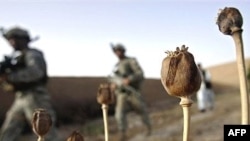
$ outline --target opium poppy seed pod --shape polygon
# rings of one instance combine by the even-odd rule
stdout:
[[[84,141],[84,139],[82,135],[77,131],[73,131],[71,135],[67,138],[67,141]]]
[[[38,138],[43,138],[48,132],[50,129],[52,125],[52,121],[51,117],[47,111],[48,110],[42,109],[35,109],[37,110],[33,113],[33,117],[32,124],[34,133],[38,136],[40,137]]]
[[[101,83],[98,88],[97,97],[97,102],[100,104],[105,104],[109,105],[107,104],[112,104],[114,101],[114,96],[113,92],[112,92],[109,84],[107,83]]]
[[[243,22],[243,18],[239,10],[235,8],[231,7],[226,7],[218,13],[218,17],[216,23],[219,27],[220,32],[224,33],[226,35],[231,35],[234,41],[236,49],[236,59],[238,68],[238,72],[240,81],[241,100],[242,114],[242,124],[249,124],[249,95],[246,76],[246,71],[245,62],[244,51],[242,35],[243,30],[242,29]]]
[[[231,7],[225,7],[225,8],[219,11],[218,16],[216,23],[218,26],[220,31],[224,34],[228,35],[232,35],[233,32],[240,30],[242,30],[241,28],[243,24],[243,19],[241,14],[238,9]]]
[[[188,53],[188,48],[184,44],[181,48],[181,50],[178,46],[175,51],[167,51],[167,57],[164,58],[162,62],[161,75],[161,81],[163,86],[169,95],[178,97],[181,99],[180,104],[182,106],[183,110],[184,121],[183,124],[184,125],[183,130],[183,141],[188,141],[189,139],[190,121],[190,107],[192,104],[191,95],[198,91],[200,87],[201,83],[201,75],[199,70],[198,69],[193,56],[189,51]]]
[[[162,62],[161,75],[161,81],[163,86],[169,95],[174,96],[180,97],[183,96],[187,96],[195,93],[200,88],[201,82],[201,77],[193,56],[189,51],[188,53],[188,49],[189,48],[184,45],[180,48],[178,47],[177,46],[176,51],[167,51],[167,57],[164,58]]]
[[[113,103],[114,101],[114,95],[113,91],[112,91],[109,83],[101,83],[98,88],[97,97],[97,102],[102,105],[103,116],[104,126],[105,137],[105,141],[108,141],[109,140],[108,133],[108,105]]]

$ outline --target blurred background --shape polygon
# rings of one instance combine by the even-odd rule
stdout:
[[[32,37],[39,36],[39,40],[31,43],[30,46],[38,48],[42,50],[47,61],[48,71],[50,78],[48,86],[51,94],[54,106],[58,115],[58,127],[65,127],[67,125],[79,125],[73,128],[79,128],[87,135],[102,138],[102,129],[92,131],[92,127],[94,123],[98,123],[98,129],[103,127],[99,120],[102,115],[100,106],[96,101],[96,94],[98,86],[102,82],[107,82],[106,77],[110,74],[117,59],[111,50],[110,43],[121,43],[126,47],[128,56],[133,56],[137,58],[143,69],[146,77],[142,92],[148,105],[151,116],[156,125],[155,128],[160,130],[167,131],[163,126],[177,120],[181,120],[182,112],[178,105],[179,100],[166,94],[160,81],[160,73],[161,63],[164,57],[166,57],[165,51],[172,50],[184,44],[189,47],[189,51],[194,55],[195,61],[203,64],[203,66],[211,72],[217,102],[226,104],[225,97],[227,100],[229,94],[233,99],[237,99],[239,92],[238,74],[237,69],[235,48],[233,40],[230,36],[223,35],[219,30],[216,21],[218,10],[227,7],[235,7],[239,9],[243,17],[243,36],[245,57],[247,62],[245,66],[250,67],[250,43],[248,39],[250,38],[250,12],[248,0],[138,0],[10,0],[6,1],[2,1],[0,7],[0,26],[6,29],[16,26],[20,26],[29,30]],[[2,123],[6,111],[12,103],[14,95],[13,94],[0,91],[0,120]],[[196,117],[204,119],[198,122],[206,122],[211,120],[221,114],[228,116],[233,112],[221,106],[216,113],[211,113],[205,117]],[[222,129],[224,122],[235,123],[240,122],[240,118],[232,116],[232,120],[226,121],[222,119],[214,124],[220,126],[216,126],[219,141],[223,135]],[[6,54],[10,54],[11,48],[4,38],[0,38],[0,59]],[[161,140],[168,139],[168,141],[175,140],[174,136],[182,130],[177,130],[165,135]],[[132,123],[131,127],[137,130],[131,133],[131,138],[140,133],[140,126],[136,123]],[[194,130],[193,136],[207,137],[208,138],[214,135],[205,134],[201,128],[199,132]],[[240,114],[239,101],[235,100],[235,115]],[[193,114],[198,114],[195,102],[193,108]],[[109,116],[113,117],[113,105],[111,105]],[[111,134],[115,134],[115,127],[111,126]],[[159,131],[156,136],[165,134]],[[210,140],[211,141],[217,141],[216,137]],[[173,118],[169,116],[171,109]],[[211,125],[210,131],[216,127]],[[92,120],[98,120],[89,125]]]

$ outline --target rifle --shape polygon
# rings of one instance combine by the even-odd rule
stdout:
[[[7,56],[4,56],[4,60],[0,62],[0,76],[7,73],[16,67],[11,63],[11,57]],[[11,91],[13,90],[13,86],[8,83],[4,81],[5,82],[1,82],[0,86],[2,87],[4,91]]]
[[[14,57],[9,56],[5,55],[3,61],[0,62],[0,75],[8,73],[15,70],[20,67],[24,66],[24,64],[23,60],[21,60],[22,55],[20,54],[19,54]]]
[[[135,94],[136,96],[140,96],[140,93],[135,89],[131,86],[127,85],[124,85],[123,82],[123,78],[116,74],[117,73],[113,73],[109,75],[108,76],[108,82],[116,84],[116,86],[120,87],[120,88],[124,89],[129,92]]]
[[[14,69],[15,67],[16,66],[12,64],[11,61],[12,60],[11,57],[7,56],[4,56],[4,60],[0,62],[0,75],[4,74]]]

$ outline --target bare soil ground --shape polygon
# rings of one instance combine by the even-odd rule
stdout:
[[[195,141],[223,141],[223,126],[226,124],[241,124],[241,114],[240,97],[239,93],[226,93],[216,95],[215,107],[212,111],[208,111],[204,113],[200,113],[197,109],[195,98],[194,97],[194,102],[191,108],[191,125],[190,140]],[[170,141],[182,141],[182,136],[183,120],[182,109],[178,102],[173,104],[175,105],[169,108],[164,106],[164,102],[155,106],[161,106],[159,107],[149,108],[150,116],[153,127],[151,136],[145,136],[145,129],[141,122],[139,116],[134,113],[130,113],[128,116],[129,129],[128,130],[128,141],[161,141],[165,140]],[[98,119],[91,120],[85,124],[82,125],[78,124],[62,126],[58,129],[64,141],[66,141],[66,139],[72,131],[77,130],[84,134],[85,141],[104,141],[103,123],[102,118],[96,118]],[[110,141],[118,141],[119,135],[117,131],[116,123],[112,115],[109,118],[109,135]],[[31,138],[31,134],[27,134],[22,136],[22,141],[27,140]]]
[[[86,77],[78,78],[68,77],[62,78],[51,78],[48,86],[52,96],[52,102],[58,115],[58,130],[63,141],[75,130],[79,131],[84,135],[85,141],[104,141],[104,136],[101,106],[96,101],[96,92],[99,84],[106,81],[104,78],[90,78]],[[223,141],[223,126],[226,124],[241,124],[241,109],[240,100],[239,81],[236,62],[229,63],[208,68],[212,76],[212,80],[216,96],[215,97],[215,106],[214,110],[201,113],[197,110],[196,97],[193,96],[194,103],[191,107],[191,123],[190,140],[195,141]],[[134,113],[129,113],[128,118],[129,128],[127,133],[128,137],[128,141],[161,141],[165,140],[170,141],[181,141],[182,139],[183,118],[182,109],[179,103],[179,99],[170,96],[165,92],[159,79],[146,79],[142,93],[148,106],[149,113],[153,128],[151,136],[145,136],[145,129],[141,122],[140,117]],[[14,95],[4,93],[0,91],[0,101],[1,105],[0,110],[0,122],[2,122],[5,114],[12,102]],[[112,105],[109,110],[109,141],[118,141],[118,135],[116,123],[113,114],[114,107]],[[32,141],[36,140],[36,136],[30,131],[22,135],[19,141]],[[250,59],[248,59],[248,64],[250,63]]]

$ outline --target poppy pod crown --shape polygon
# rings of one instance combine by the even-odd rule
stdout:
[[[101,83],[98,88],[97,95],[97,102],[100,104],[112,104],[114,101],[114,96],[113,92],[112,92],[109,84],[107,83]]]
[[[188,48],[184,44],[181,48],[177,47],[175,51],[167,51],[167,57],[164,58],[162,62],[161,75],[161,81],[163,86],[169,95],[180,97],[183,96],[187,96],[195,93],[200,87],[201,81],[201,77],[198,69],[195,62],[194,57],[189,51],[188,53]]]

